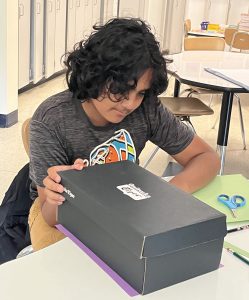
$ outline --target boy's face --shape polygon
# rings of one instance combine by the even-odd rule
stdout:
[[[100,97],[101,100],[93,99],[82,104],[85,111],[87,115],[91,121],[95,126],[104,126],[110,123],[120,123],[127,115],[131,113],[140,106],[142,102],[144,97],[145,91],[149,89],[151,85],[152,73],[152,69],[147,69],[139,79],[137,85],[135,89],[129,91],[127,98],[118,102],[111,101],[107,95],[103,99]],[[112,100],[115,98],[114,95],[110,95]]]

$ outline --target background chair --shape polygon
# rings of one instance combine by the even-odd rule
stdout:
[[[184,22],[184,34],[186,38],[188,36],[188,32],[191,31],[191,20],[190,19],[186,19]]]
[[[235,32],[235,34],[233,36],[232,43],[231,41],[230,49],[235,48],[240,50],[241,53],[244,50],[249,50],[249,33],[247,32],[243,32],[237,31],[239,32]]]
[[[195,131],[191,121],[190,117],[196,116],[209,115],[213,114],[214,112],[210,107],[205,104],[198,98],[191,97],[194,92],[198,94],[203,93],[209,94],[213,92],[210,90],[193,88],[191,87],[183,92],[188,91],[187,97],[160,97],[162,104],[166,106],[175,116],[179,118],[183,121],[186,121],[188,125],[190,125],[194,132]],[[184,51],[193,50],[209,50],[224,51],[225,43],[224,39],[220,38],[212,37],[186,37],[184,40]],[[143,167],[146,168],[159,150],[159,147],[156,147],[144,164]],[[170,175],[165,170],[164,174]],[[181,169],[177,167],[177,172]]]
[[[229,51],[231,51],[234,49],[236,49],[240,51],[241,52],[247,50],[249,50],[249,33],[247,32],[242,31],[238,31],[238,29],[234,28],[226,28],[225,31],[224,35],[225,37],[225,42],[229,47]]]
[[[200,99],[192,97],[158,97],[163,105],[177,117],[182,121],[185,121],[192,129],[195,133],[195,130],[191,121],[190,118],[196,116],[211,115],[215,112],[211,108],[203,103]],[[170,162],[167,167],[162,176],[170,176],[174,175],[182,169],[180,165]],[[144,163],[143,167],[146,168],[154,157],[160,148],[157,146],[152,152],[149,157]]]
[[[31,118],[25,120],[22,126],[22,139],[25,150],[28,156],[29,156],[29,131]],[[28,246],[21,250],[18,254],[16,258],[19,258],[27,255],[33,253],[33,249],[32,245],[28,245]]]
[[[236,28],[229,28],[229,27],[225,29],[224,33],[224,37],[225,43],[229,46],[231,45],[233,38],[234,34],[239,30]]]
[[[29,118],[25,120],[22,126],[22,139],[25,150],[28,156],[29,156],[29,133],[30,123],[31,119]]]
[[[225,42],[224,39],[216,37],[193,37],[189,38],[189,37],[184,39],[184,51],[224,51],[225,46]],[[189,88],[182,91],[181,94],[185,93],[183,92],[188,92],[188,96],[192,95],[193,94],[217,94],[218,92],[202,88],[199,88],[190,86]]]

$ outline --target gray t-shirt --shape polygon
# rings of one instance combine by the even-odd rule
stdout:
[[[57,165],[68,165],[73,163],[78,158],[84,159],[89,166],[98,163],[108,163],[127,159],[136,162],[147,141],[149,140],[167,152],[172,155],[180,152],[186,148],[192,141],[194,134],[188,127],[176,118],[166,109],[161,104],[156,106],[156,99],[151,97],[144,100],[141,106],[129,115],[121,122],[117,124],[112,124],[102,127],[97,127],[92,124],[83,110],[80,100],[73,99],[70,91],[64,91],[49,98],[40,105],[34,114],[30,126],[30,176],[33,182],[39,186],[43,186],[43,180],[47,175],[47,169],[52,166]]]

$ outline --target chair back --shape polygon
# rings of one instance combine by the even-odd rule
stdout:
[[[204,50],[217,51],[224,51],[225,46],[225,42],[223,38],[215,37],[189,37],[184,39],[184,50],[187,51],[197,50],[201,50],[206,51]]]
[[[226,28],[224,34],[225,42],[228,46],[232,46],[231,45],[234,35],[238,30],[239,29],[233,28]]]
[[[185,37],[189,36],[188,35],[188,33],[191,29],[191,20],[190,19],[186,19],[184,22],[184,29]]]
[[[22,126],[22,139],[25,150],[28,156],[29,156],[29,136],[30,124],[31,118],[29,118],[25,120]]]
[[[234,33],[233,39],[231,43],[231,48],[235,48],[241,50],[249,50],[249,33],[247,32],[241,32],[239,31]]]

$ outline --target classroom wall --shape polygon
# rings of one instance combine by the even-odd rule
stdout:
[[[14,111],[18,109],[18,0],[1,0],[0,3],[0,115],[7,115]]]

